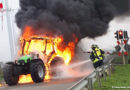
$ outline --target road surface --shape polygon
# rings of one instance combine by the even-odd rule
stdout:
[[[0,90],[66,90],[71,87],[81,79],[82,78],[76,78],[72,79],[65,79],[57,80],[53,80],[49,82],[34,84],[32,84],[20,85],[8,87],[9,86],[0,87]]]

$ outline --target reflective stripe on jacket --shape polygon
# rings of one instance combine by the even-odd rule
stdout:
[[[93,63],[99,62],[97,61],[103,60],[103,57],[101,52],[100,49],[96,48],[95,47],[95,51],[94,49],[93,51],[94,56]]]

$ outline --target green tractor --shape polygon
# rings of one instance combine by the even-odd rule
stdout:
[[[31,74],[32,80],[36,83],[43,82],[46,74],[46,69],[45,64],[47,64],[52,56],[56,53],[54,47],[55,49],[55,44],[53,39],[44,38],[40,37],[34,37],[28,40],[23,40],[22,48],[21,52],[22,50],[20,57],[16,60],[14,61],[16,62],[10,62],[6,63],[3,69],[4,77],[4,81],[5,79],[6,84],[10,85],[14,85],[18,84],[19,78],[20,75],[24,75]],[[57,65],[57,62],[63,63],[63,59],[60,57],[55,57],[50,64],[50,66],[51,68]],[[44,61],[43,58],[41,58],[39,54],[34,51],[34,53],[32,49],[36,48],[32,46],[31,47],[32,43],[36,43],[35,44],[36,47],[37,45],[40,50],[42,53],[44,57]],[[42,46],[39,46],[38,45],[40,44],[37,42],[43,43]]]

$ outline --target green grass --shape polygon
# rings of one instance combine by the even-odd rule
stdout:
[[[3,80],[3,74],[1,68],[0,70],[0,82],[4,81]]]
[[[107,76],[107,80],[105,82],[103,78],[101,79],[102,85],[102,87],[100,88],[98,87],[98,83],[97,80],[94,84],[94,90],[130,90],[130,88],[126,89],[119,89],[115,88],[115,89],[111,87],[114,86],[120,86],[118,87],[123,86],[130,87],[130,65],[117,65],[119,66],[114,66],[115,71],[110,75],[112,76]]]

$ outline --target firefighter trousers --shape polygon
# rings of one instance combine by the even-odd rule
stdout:
[[[98,62],[94,63],[93,62],[94,68],[96,68],[103,65],[103,60],[99,60]]]

